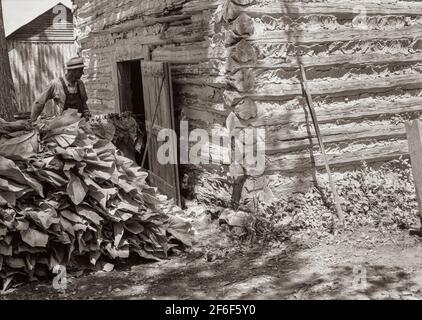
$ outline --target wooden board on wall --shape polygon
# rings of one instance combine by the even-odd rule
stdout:
[[[22,112],[30,111],[31,106],[34,101],[46,88],[49,83],[56,78],[64,75],[64,65],[67,60],[76,55],[77,47],[72,43],[35,43],[14,41],[8,40],[8,46],[10,63],[19,105],[19,110]],[[52,111],[46,108],[47,113]]]

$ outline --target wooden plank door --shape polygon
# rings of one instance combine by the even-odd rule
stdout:
[[[178,165],[174,164],[161,165],[157,158],[157,151],[164,142],[158,142],[157,136],[160,130],[164,128],[175,130],[175,125],[173,101],[173,96],[171,80],[171,73],[169,64],[158,62],[142,61],[141,66],[145,110],[146,126],[147,134],[151,135],[149,145],[148,151],[150,182],[153,186],[157,187],[160,192],[174,199],[179,206],[181,205]],[[177,160],[177,144],[175,150]],[[154,127],[151,126],[154,121]]]

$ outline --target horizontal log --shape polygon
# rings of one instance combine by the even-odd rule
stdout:
[[[393,101],[381,101],[377,100],[369,101],[365,99],[354,104],[345,103],[341,105],[336,104],[333,106],[327,105],[317,108],[317,115],[320,124],[333,123],[340,121],[346,122],[351,121],[373,120],[380,117],[389,118],[393,116],[415,112],[422,112],[422,97],[415,97]],[[242,121],[245,125],[253,127],[288,126],[292,124],[299,125],[307,122],[303,108],[307,108],[303,99],[297,101],[303,106],[300,109],[291,111],[283,109],[283,103],[275,104],[272,110],[262,111],[259,103],[257,101],[258,114],[256,118],[248,121]],[[186,99],[179,101],[179,106],[184,109],[184,114],[190,119],[194,119],[203,120],[209,127],[214,123],[219,123],[223,124],[226,118],[233,110],[225,107],[223,103],[203,101],[199,95],[196,99],[192,98]],[[207,122],[211,117],[213,121]],[[216,122],[216,118],[221,120]]]
[[[372,141],[382,141],[394,139],[403,139],[406,135],[403,124],[397,124],[393,123],[388,120],[374,122],[352,123],[344,125],[322,125],[321,130],[324,142],[328,145],[332,145]],[[265,152],[268,154],[287,153],[311,147],[317,147],[318,143],[313,125],[310,123],[308,128],[304,125],[300,126],[300,129],[293,129],[289,125],[282,127],[266,127],[266,137]],[[224,128],[225,118],[219,117],[215,114],[204,112],[194,113],[188,112],[184,108],[184,113],[190,120],[193,129],[206,127],[211,140],[212,134],[216,130],[224,136],[226,133],[220,128]],[[197,121],[202,121],[199,123],[192,122],[192,117]],[[418,109],[422,111],[421,105]],[[215,126],[216,122],[220,125]]]
[[[391,65],[422,62],[422,54],[418,53],[414,54],[397,54],[371,53],[369,54],[349,54],[322,56],[309,56],[287,57],[286,61],[278,62],[280,63],[268,62],[262,60],[254,64],[239,64],[232,60],[228,65],[231,72],[235,72],[241,69],[249,68],[275,70],[282,69],[289,69],[294,70],[299,68],[301,63],[306,67],[331,67],[335,66],[350,67],[362,65],[376,65],[391,64]]]
[[[186,14],[180,14],[178,15],[167,16],[161,17],[146,17],[134,20],[124,24],[115,26],[114,26],[102,32],[115,33],[120,33],[137,28],[150,26],[159,23],[170,23],[183,20],[190,19],[191,16]]]
[[[77,14],[81,21],[78,21],[82,26],[88,24],[96,24],[97,26],[92,30],[101,30],[108,26],[117,25],[126,21],[141,17],[152,17],[163,16],[168,12],[181,10],[186,0],[157,1],[153,0],[146,0],[134,2],[132,1],[97,1],[86,1],[78,5]]]
[[[403,156],[408,156],[408,145],[407,141],[398,141],[398,142],[388,144],[390,145],[379,147],[369,147],[363,151],[342,153],[334,154],[327,154],[331,168],[340,167],[360,163],[364,161],[369,163],[374,162],[391,160]],[[273,172],[299,172],[306,169],[313,168],[323,169],[325,165],[321,155],[315,155],[315,163],[313,163],[310,155],[302,154],[304,155],[286,155],[273,157],[269,155],[266,160],[266,166],[265,173],[269,174]]]
[[[134,46],[138,45],[164,45],[178,43],[202,42],[209,33],[207,26],[195,26],[190,25],[186,26],[170,26],[167,30],[163,31],[158,28],[154,31],[150,30],[144,30],[144,32],[137,35],[132,35],[130,39],[124,39],[113,33],[113,36],[108,33],[94,33],[92,32],[84,38],[79,39],[79,40],[83,47],[90,48],[103,48],[112,47],[113,45],[124,46],[130,45]]]
[[[422,97],[404,99],[393,102],[374,101],[370,102],[365,100],[353,105],[344,104],[340,106],[336,105],[332,107],[317,108],[317,114],[321,127],[322,135],[327,143],[351,142],[358,140],[368,140],[372,139],[381,140],[404,137],[404,127],[400,124],[395,124],[389,120],[394,116],[412,113],[422,113]],[[293,111],[281,111],[278,115],[268,114],[262,122],[263,112],[253,121],[244,121],[245,125],[266,128],[267,151],[271,153],[287,152],[299,149],[307,148],[312,145],[317,146],[315,133],[309,116],[307,120],[303,109]],[[205,104],[199,108],[192,100],[189,105],[182,105],[184,115],[194,127],[202,128],[206,127],[211,135],[211,130],[220,128],[225,126],[225,122],[230,110],[224,110],[223,104],[218,108],[213,109]],[[353,123],[332,126],[338,121],[344,122],[357,121]],[[367,123],[363,121],[375,120],[381,118],[386,120]],[[309,124],[310,135],[306,127],[306,120]]]
[[[360,8],[364,8],[367,15],[403,15],[407,16],[422,15],[422,4],[417,2],[401,1],[396,1],[393,3],[381,3],[377,1],[372,2],[368,1],[363,2],[361,1],[323,2],[316,3],[310,2],[303,3],[299,2],[281,2],[277,0],[266,1],[265,6],[260,5],[242,6],[231,5],[231,11],[236,15],[246,13],[252,16],[271,15],[287,15],[292,16],[315,15],[332,15],[339,16],[343,18],[353,18],[357,16]]]
[[[392,30],[361,30],[357,29],[341,30],[328,30],[310,32],[308,31],[268,31],[263,34],[257,34],[244,38],[251,43],[271,43],[275,44],[284,43],[309,44],[318,43],[325,43],[347,41],[369,41],[377,39],[381,40],[406,39],[414,39],[422,37],[422,25],[416,25],[411,27],[399,28]]]
[[[270,43],[274,44],[281,43],[292,43],[303,44],[322,43],[344,41],[366,41],[375,40],[414,39],[422,37],[422,26],[418,25],[407,27],[391,30],[361,30],[357,29],[335,30],[326,31],[328,30],[310,32],[308,31],[268,31],[262,34],[257,34],[247,37],[241,37],[252,43]],[[211,36],[215,33],[209,28],[206,23],[198,25],[175,26],[171,26],[165,31],[155,35],[146,34],[142,35],[140,40],[136,41],[142,44],[148,44],[159,45],[171,43],[185,43],[199,41],[203,41],[205,36]],[[86,39],[80,39],[86,43]]]
[[[180,54],[180,50],[173,53],[171,49],[167,49],[165,56],[158,56],[153,53],[153,57],[154,61],[162,61],[173,62],[172,67],[173,75],[182,77],[188,75],[203,75],[208,74],[213,76],[218,75],[233,74],[241,70],[249,69],[254,70],[262,76],[264,71],[276,71],[280,70],[293,71],[299,69],[300,64],[313,69],[313,71],[318,72],[330,70],[335,67],[343,69],[357,67],[381,66],[388,65],[391,67],[397,65],[403,68],[412,66],[413,64],[422,62],[422,54],[372,54],[334,55],[321,57],[317,56],[290,57],[285,61],[277,63],[273,59],[263,60],[253,64],[240,64],[232,60],[228,62],[224,60],[211,57],[211,53],[204,53],[208,50],[201,48],[197,50],[188,48],[184,48],[186,51]]]
[[[377,1],[371,2],[366,0],[363,5],[362,1],[349,1],[328,3],[324,2],[320,3],[305,2],[307,3],[291,2],[286,2],[282,3],[278,0],[267,1],[265,6],[238,6],[232,5],[232,10],[238,13],[246,13],[253,16],[268,15],[288,15],[292,16],[313,15],[336,15],[351,18],[357,16],[356,8],[365,7],[367,15],[422,15],[422,4],[415,2],[400,1],[392,3],[380,3]],[[224,0],[208,1],[197,0],[191,1],[184,5],[183,12],[195,12],[204,10],[215,9],[220,5],[226,4]]]
[[[256,193],[262,191],[267,184],[277,198],[277,199],[288,198],[294,193],[299,193],[308,192],[310,188],[315,186],[315,182],[319,186],[323,187],[328,185],[328,175],[323,170],[318,170],[316,171],[311,169],[299,172],[287,173],[278,173],[260,176],[260,177],[249,178],[245,183],[242,198],[248,198],[253,197]],[[341,181],[349,181],[348,173],[353,170],[358,170],[363,167],[359,164],[346,167],[336,168],[333,172],[334,178],[337,183],[341,183]],[[375,162],[370,163],[375,170],[386,162]],[[393,179],[397,179],[396,173],[391,173],[391,178]],[[204,173],[204,178],[208,177]]]
[[[346,171],[352,167],[358,166],[365,162],[369,164],[374,163],[382,163],[402,157],[409,158],[408,149],[408,144],[406,140],[401,140],[392,142],[379,146],[369,145],[365,149],[352,152],[339,152],[335,154],[328,152],[327,156],[330,164],[330,167],[337,171],[346,170]],[[308,151],[308,153],[279,155],[267,155],[265,169],[261,176],[250,175],[259,178],[265,175],[279,174],[292,176],[301,175],[314,169],[325,172],[325,164],[321,154],[314,153],[313,159]],[[222,175],[222,179],[224,179],[224,173],[228,172],[228,165],[214,164],[201,164],[202,169],[206,171],[213,171],[218,169]],[[252,175],[252,167],[248,169],[248,173]]]
[[[268,55],[264,58],[255,63],[248,63],[242,64],[237,62],[232,59],[226,64],[225,68],[229,71],[234,72],[242,68],[273,69],[296,69],[300,63],[310,67],[319,67],[337,65],[348,65],[353,66],[363,64],[372,64],[376,65],[383,64],[394,64],[420,62],[422,58],[422,54],[418,53],[410,53],[408,46],[403,48],[402,52],[386,53],[382,51],[380,53],[354,54],[335,54],[320,56],[316,55],[308,56],[300,56],[296,57],[288,55],[286,58],[272,57]],[[152,53],[153,59],[157,61],[163,61],[178,64],[190,64],[204,62],[212,59],[224,61],[230,54],[234,48],[210,47],[209,43],[204,41],[195,43],[183,44],[176,46],[164,46],[155,48]],[[257,50],[262,49],[256,44]],[[373,47],[376,47],[376,42]]]
[[[201,12],[205,10],[215,9],[220,5],[224,4],[226,2],[223,0],[210,0],[206,1],[200,0],[191,0],[193,1],[189,1],[182,7],[182,12],[187,13],[197,12]]]
[[[177,64],[189,64],[202,62],[209,61],[209,59],[216,59],[223,60],[227,58],[229,51],[225,48],[217,47],[211,48],[209,43],[202,41],[203,42],[198,42],[186,44],[182,44],[175,46],[164,46],[155,48],[152,52],[152,56],[154,61],[160,61],[172,63]]]
[[[394,88],[413,89],[418,88],[422,88],[422,77],[419,75],[400,75],[380,78],[355,80],[342,80],[324,81],[316,80],[308,81],[308,87],[312,95],[317,96],[340,96],[348,94],[361,94],[379,92],[387,92]],[[296,84],[278,84],[266,85],[251,92],[247,92],[237,95],[232,99],[234,104],[247,97],[257,100],[270,100],[285,99],[296,96],[302,96],[302,88],[300,83]]]
[[[387,92],[394,88],[411,89],[417,89],[422,88],[422,79],[421,75],[413,74],[408,75],[390,76],[375,78],[367,77],[357,80],[353,79],[343,80],[334,79],[330,80],[312,80],[308,81],[308,86],[312,95],[317,96],[345,96],[351,94],[366,94],[378,92]],[[255,87],[248,91],[240,92],[234,90],[230,90],[231,81],[224,76],[217,77],[182,77],[173,79],[174,84],[180,86],[207,86],[217,88],[226,89],[225,94],[226,104],[234,105],[246,98],[250,98],[254,100],[269,101],[285,100],[302,95],[302,87],[300,83],[284,83],[264,84],[259,87]],[[242,83],[241,78],[238,83]]]
[[[334,107],[326,106],[317,109],[318,122],[322,124],[338,121],[350,121],[367,120],[376,118],[382,116],[389,117],[406,113],[417,112],[422,112],[422,97],[412,97],[414,98],[399,99],[395,101],[377,101],[379,100],[369,101],[365,100],[352,105],[346,103],[341,106],[335,105]],[[295,123],[300,124],[306,122],[305,114],[303,109],[291,111],[283,111],[265,114],[261,112],[257,118],[250,121],[248,125],[255,127],[265,126],[286,125],[290,123]],[[304,101],[300,100],[304,108],[307,108]]]
[[[340,144],[346,144],[371,141],[383,141],[397,139],[404,139],[406,135],[405,129],[403,124],[393,124],[387,121],[375,123],[354,124],[340,126],[322,127],[321,129],[323,140],[326,145],[334,146]],[[303,149],[314,148],[318,148],[318,141],[312,124],[310,124],[307,131],[306,127],[298,131],[292,131],[287,129],[281,130],[277,130],[277,128],[266,127],[265,146],[258,146],[258,151],[270,154],[287,153]],[[218,152],[219,146],[211,144],[212,138],[216,131],[224,137],[228,138],[227,132],[216,127],[207,129],[211,143],[210,147]],[[252,147],[257,148],[254,141]],[[252,134],[252,131],[248,131],[247,134]],[[254,136],[257,133],[253,132]]]
[[[407,136],[403,126],[389,126],[379,127],[381,126],[374,127],[368,126],[365,128],[358,128],[351,130],[345,130],[340,127],[334,130],[326,131],[323,136],[323,140],[326,145],[332,144],[345,143],[374,140],[379,141],[391,139],[403,139]],[[318,148],[318,141],[313,128],[310,129],[312,137],[307,137],[302,140],[296,140],[277,142],[272,142],[271,139],[267,139],[266,150],[266,154],[286,153],[310,147]]]

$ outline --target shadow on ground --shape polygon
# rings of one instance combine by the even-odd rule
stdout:
[[[54,290],[51,282],[37,283],[23,286],[10,293],[0,296],[0,299],[137,299],[143,300],[161,299],[220,299],[224,300],[253,299],[409,299],[422,298],[422,244],[404,233],[385,238],[378,234],[366,231],[343,236],[328,242],[320,241],[313,247],[293,242],[280,244],[273,246],[243,246],[238,243],[228,242],[223,233],[209,230],[211,236],[204,233],[203,238],[196,246],[187,252],[165,261],[121,266],[111,272],[98,272],[76,278],[69,277],[67,290],[61,293]]]

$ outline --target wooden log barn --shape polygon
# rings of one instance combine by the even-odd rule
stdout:
[[[249,0],[74,0],[78,34],[83,55],[88,66],[85,80],[89,95],[89,106],[96,113],[131,111],[142,114],[150,121],[159,90],[159,75],[166,75],[157,126],[175,128],[181,119],[188,120],[191,128],[201,128],[211,132],[225,127],[228,115],[233,111],[246,126],[266,129],[266,170],[260,177],[249,177],[243,188],[243,197],[248,197],[267,186],[277,198],[304,191],[314,183],[314,171],[322,182],[325,178],[324,165],[302,91],[300,65],[304,64],[330,163],[336,177],[340,179],[342,174],[361,165],[363,161],[376,165],[409,154],[404,120],[419,118],[422,110],[422,3],[415,1],[344,1],[332,0],[310,1]],[[164,169],[159,167],[151,156],[149,166],[157,185],[176,197],[181,187],[182,193],[189,191],[202,202],[227,203],[231,192],[226,165],[188,165]]]
[[[20,111],[25,112],[30,111],[31,106],[35,99],[46,87],[50,81],[64,74],[64,62],[77,54],[73,24],[73,18],[70,0],[55,1],[25,0],[18,1],[12,0],[2,0],[4,9],[5,29],[12,74]],[[47,106],[46,111],[51,107],[50,102]]]

